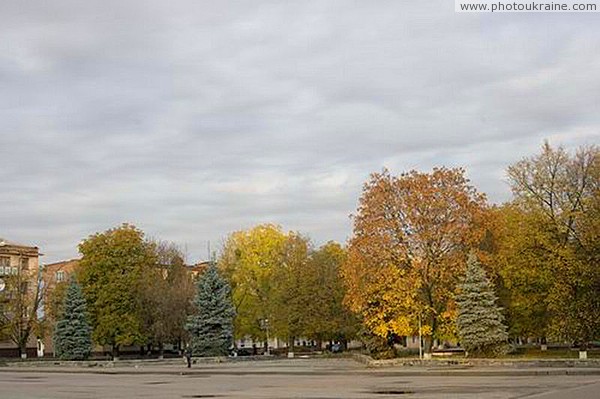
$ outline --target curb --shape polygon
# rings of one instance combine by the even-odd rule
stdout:
[[[504,367],[521,369],[534,368],[600,368],[600,359],[589,359],[585,360],[573,359],[485,359],[479,358],[441,359],[394,359],[376,360],[367,355],[361,354],[353,354],[352,358],[356,361],[365,365],[371,368],[396,367],[500,367]]]
[[[305,371],[281,370],[235,370],[205,369],[188,369],[183,367],[179,369],[170,369],[128,368],[119,369],[101,368],[97,369],[60,367],[48,368],[0,367],[0,373],[31,373],[54,374],[88,374],[111,375],[171,375],[188,376],[197,375],[212,376],[216,375],[239,376],[274,376],[278,375],[287,376],[312,376],[345,375],[368,376],[375,378],[382,377],[500,377],[505,376],[518,377],[541,376],[600,376],[600,368],[575,368],[563,369],[559,368],[531,369],[455,369],[441,370],[437,369],[415,368],[411,370],[402,369],[390,370],[365,369],[359,370],[309,370]]]
[[[176,366],[186,364],[185,358],[169,358],[167,359],[136,359],[114,360],[98,360],[66,361],[57,359],[17,361],[5,361],[0,364],[0,369],[5,367],[29,369],[57,367],[78,369],[81,368],[92,368],[111,369],[117,367],[122,367],[163,366]],[[193,364],[209,364],[236,363],[252,361],[267,361],[278,360],[273,356],[262,356],[224,357],[192,357]]]
[[[600,376],[600,369],[543,370],[532,370],[520,371],[514,370],[482,371],[475,370],[469,371],[436,371],[426,370],[409,372],[407,371],[402,371],[377,374],[365,372],[360,372],[348,373],[348,371],[333,372],[329,371],[323,372],[294,372],[284,371],[280,372],[274,371],[263,372],[259,371],[255,372],[222,372],[211,370],[202,371],[150,370],[87,370],[75,369],[71,370],[51,369],[25,370],[23,369],[0,369],[0,373],[31,373],[54,374],[86,374],[109,375],[162,375],[183,376],[204,375],[208,376],[215,375],[242,376],[252,375],[261,376],[273,376],[277,375],[288,376],[312,376],[345,375],[351,374],[356,375],[376,377],[520,377],[543,376]]]

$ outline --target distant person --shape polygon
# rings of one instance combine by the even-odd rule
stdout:
[[[187,368],[191,368],[192,360],[192,352],[191,347],[188,346],[185,351],[185,356],[187,363]]]

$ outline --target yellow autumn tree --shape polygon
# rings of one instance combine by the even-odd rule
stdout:
[[[465,268],[467,254],[473,248],[477,248],[485,233],[486,199],[468,182],[463,169],[436,168],[430,174],[413,171],[395,177],[385,170],[381,173],[374,173],[364,187],[357,212],[353,219],[353,235],[349,244],[348,261],[344,264],[343,275],[347,288],[346,303],[363,318],[365,326],[374,334],[384,337],[415,334],[419,316],[423,322],[427,350],[431,349],[433,339],[440,339],[453,335],[456,309],[453,299],[457,283]]]
[[[275,271],[282,264],[284,251],[288,237],[279,226],[271,224],[263,224],[250,229],[234,232],[228,237],[218,262],[219,267],[230,282],[232,289],[232,299],[237,315],[234,324],[236,337],[250,336],[256,339],[266,339],[265,323],[275,311],[273,278]]]

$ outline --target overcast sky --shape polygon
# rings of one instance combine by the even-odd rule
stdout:
[[[362,184],[370,173],[388,166],[394,174],[411,169],[428,170],[434,166],[464,166],[475,185],[495,203],[511,198],[505,175],[506,166],[537,151],[544,140],[570,148],[600,142],[600,14],[455,14],[453,1],[222,1],[80,1],[0,1],[0,237],[41,247],[46,263],[78,256],[77,243],[88,235],[129,221],[151,236],[176,242],[187,249],[189,263],[206,258],[208,240],[216,250],[228,233],[269,221],[309,235],[317,245],[330,239],[344,242],[352,232],[348,215],[355,210]]]

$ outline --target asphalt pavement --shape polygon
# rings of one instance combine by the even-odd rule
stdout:
[[[238,362],[215,364],[197,364],[188,370],[183,363],[163,365],[156,363],[125,367],[0,367],[0,398],[30,399],[50,398],[284,398],[331,399],[352,398],[495,398],[588,399],[600,397],[600,368],[534,368],[528,369],[484,367],[403,367],[369,368],[350,359],[293,359],[264,362]]]

